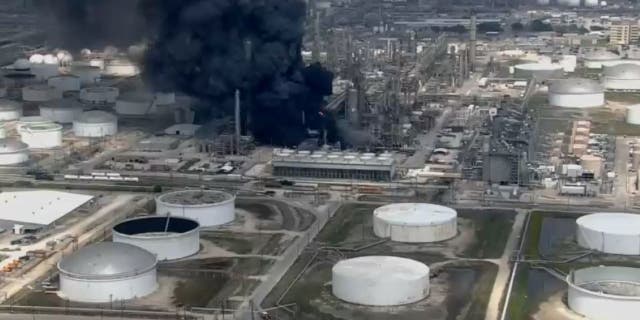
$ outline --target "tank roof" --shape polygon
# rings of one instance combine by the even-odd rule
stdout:
[[[86,246],[63,258],[58,264],[59,271],[65,274],[76,277],[84,278],[117,278],[131,276],[145,272],[155,268],[157,261],[156,257],[149,252],[136,246],[124,243],[102,242]]]
[[[457,213],[454,209],[447,207],[433,204],[421,203],[399,203],[395,204],[390,204],[379,207],[374,210],[374,216],[391,223],[403,225],[412,225],[416,226],[423,225],[430,225],[443,223],[451,220],[452,219],[456,219]]]
[[[197,221],[188,218],[180,217],[155,216],[149,216],[133,218],[122,222],[114,226],[113,230],[116,232],[127,235],[135,235],[152,234],[157,235],[162,234],[181,233],[186,233],[195,230],[200,227]]]
[[[62,126],[56,123],[39,123],[35,124],[28,124],[23,127],[24,130],[31,131],[41,131],[39,132],[48,131],[58,131],[62,130]]]
[[[4,139],[0,139],[0,153],[11,153],[28,149],[28,145],[22,142],[12,138],[8,138]]]
[[[595,213],[580,217],[576,221],[577,224],[586,228],[600,232],[611,234],[626,235],[640,235],[640,215],[628,213]]]
[[[514,65],[516,69],[529,70],[557,70],[562,69],[562,66],[558,65],[559,64],[543,63],[525,63],[523,64]]]
[[[333,266],[332,272],[353,276],[360,278],[367,278],[374,282],[384,278],[388,281],[392,279],[407,281],[408,280],[417,280],[429,275],[429,267],[418,261],[406,258],[390,256],[363,256],[340,261]]]
[[[604,93],[604,87],[597,81],[589,79],[575,78],[570,79],[565,79],[561,80],[553,81],[549,87],[549,92],[555,93],[568,94],[581,94]]]
[[[594,60],[598,61],[611,60],[619,59],[621,57],[620,56],[612,52],[605,50],[596,50],[586,53],[583,57],[587,60]]]
[[[635,64],[624,63],[626,64],[621,64],[604,68],[603,73],[604,77],[611,77],[617,79],[640,79],[640,66]]]
[[[214,204],[230,200],[234,198],[234,196],[226,192],[211,190],[185,190],[181,191],[178,191],[166,193],[160,196],[158,200],[165,203],[181,205],[191,205]]]
[[[86,111],[80,115],[77,121],[87,123],[100,123],[116,121],[117,117],[110,113],[104,111],[96,110]]]

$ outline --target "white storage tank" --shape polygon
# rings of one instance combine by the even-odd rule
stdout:
[[[128,243],[139,247],[156,255],[158,260],[172,260],[182,258],[196,254],[199,250],[199,222],[188,218],[167,216],[165,217],[159,216],[147,216],[130,219],[115,225],[112,233],[114,242]]]
[[[28,125],[41,124],[49,124],[53,122],[51,120],[41,116],[23,116],[25,117],[20,117],[16,125],[16,130],[18,134],[22,134],[22,131],[24,127]]]
[[[106,62],[103,72],[104,75],[110,76],[127,77],[131,77],[139,74],[139,68],[132,62],[128,60],[124,59],[114,59]]]
[[[79,77],[72,75],[60,75],[52,77],[47,80],[47,84],[55,88],[60,92],[79,91],[81,86]]]
[[[640,65],[630,64],[620,64],[613,66],[604,68],[603,73],[603,84],[607,90],[633,91],[640,90]]]
[[[22,142],[9,138],[0,139],[0,165],[14,165],[23,163],[29,160],[29,154],[28,145]]]
[[[170,214],[171,216],[186,217],[197,221],[204,227],[218,226],[232,222],[235,218],[235,196],[226,192],[210,190],[184,190],[166,193],[161,195],[156,198],[156,214],[163,216]]]
[[[577,227],[577,231],[576,235],[578,244],[585,248],[613,254],[632,255],[640,255],[640,215],[625,213],[595,213],[580,217],[576,221]]]
[[[70,98],[66,98],[64,99],[60,99],[54,100],[41,104],[39,108],[41,116],[54,122],[65,124],[67,123],[71,123],[82,114],[83,110],[82,106],[76,99]]]
[[[571,7],[579,7],[580,5],[580,0],[559,0],[557,1],[558,5],[559,5]]]
[[[117,114],[124,115],[143,115],[155,113],[155,106],[151,97],[139,94],[130,94],[128,95],[122,95],[116,100],[115,109]]]
[[[20,103],[13,101],[4,99],[0,99],[0,121],[9,121],[18,119],[22,114],[22,106]]]
[[[595,50],[584,54],[583,59],[585,67],[591,69],[602,69],[604,63],[621,59],[620,56],[612,52],[604,50]]]
[[[457,233],[457,212],[453,209],[439,205],[422,203],[400,203],[386,205],[375,209],[373,215],[373,226],[375,235],[382,238],[389,238],[393,241],[401,242],[416,243],[434,242],[446,240],[454,237]]]
[[[575,312],[591,320],[637,320],[640,313],[640,269],[636,268],[615,266],[596,266],[571,271],[566,279],[568,286],[567,302],[569,307]]]
[[[95,104],[99,105],[106,104],[115,103],[118,96],[119,96],[119,92],[118,88],[112,87],[100,86],[95,87],[90,87],[81,89],[79,96],[80,100],[88,104]]]
[[[598,7],[599,3],[599,0],[584,0],[584,6],[587,7]]]
[[[47,123],[43,124],[33,124],[24,126],[21,131],[21,140],[31,148],[41,149],[54,148],[62,145],[62,126],[55,123]]]
[[[1,122],[0,123],[0,139],[5,139],[7,136],[6,127],[5,123]]]
[[[640,104],[633,104],[635,105],[627,106],[626,111],[626,121],[627,123],[636,125],[640,125]]]
[[[550,79],[561,78],[563,74],[563,70],[562,66],[558,64],[540,63],[527,63],[514,66],[515,70],[514,78],[534,78],[540,81]]]
[[[44,84],[34,84],[22,88],[22,100],[26,102],[44,102],[49,101],[54,99],[58,99],[62,98],[62,92],[51,86]]]
[[[604,88],[600,83],[594,80],[586,79],[565,79],[553,81],[549,86],[548,97],[551,106],[571,108],[579,108],[600,107],[605,104]]]
[[[136,246],[124,243],[102,242],[89,245],[78,250],[68,256],[63,257],[58,264],[58,269],[60,276],[60,295],[64,298],[73,301],[92,303],[106,303],[142,297],[154,292],[158,286],[156,273],[157,259],[153,254]]]
[[[355,304],[373,306],[390,306],[410,304],[428,297],[430,288],[429,279],[429,267],[422,263],[411,259],[389,256],[364,256],[340,261],[332,267],[332,292],[338,299]]]
[[[73,130],[75,135],[79,137],[101,137],[113,135],[117,133],[118,126],[117,125],[117,117],[110,113],[97,110],[83,112],[77,119],[73,121]]]
[[[31,64],[31,72],[37,80],[44,81],[52,77],[59,75],[59,64],[47,64],[43,63],[41,64]]]
[[[71,69],[71,73],[79,78],[82,86],[92,85],[96,84],[99,80],[101,71],[99,67],[83,64],[76,64],[78,65],[73,65]]]

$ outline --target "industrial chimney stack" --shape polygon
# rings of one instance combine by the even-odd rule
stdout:
[[[236,154],[239,155],[240,153],[240,145],[241,127],[240,106],[240,90],[236,88],[235,95],[235,132],[234,136],[235,148]]]

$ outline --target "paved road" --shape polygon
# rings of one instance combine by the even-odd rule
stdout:
[[[627,207],[627,188],[629,180],[627,166],[629,159],[629,150],[628,139],[621,137],[616,137],[616,144],[614,164],[614,170],[616,175],[614,189],[615,203],[622,207]]]

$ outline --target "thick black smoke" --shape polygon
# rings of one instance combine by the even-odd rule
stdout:
[[[55,47],[62,47],[68,50],[79,50],[83,48],[102,48],[108,45],[127,48],[126,47],[142,40],[150,29],[143,16],[148,15],[145,11],[150,7],[141,5],[141,0],[34,0],[34,4],[39,14],[40,20],[43,24],[42,28],[47,36],[48,44]]]
[[[156,88],[162,90],[177,90],[205,100],[211,109],[232,111],[234,90],[241,89],[244,110],[248,110],[248,128],[258,140],[263,142],[290,145],[301,141],[305,136],[305,128],[322,129],[326,121],[320,110],[323,97],[331,93],[332,74],[316,64],[305,68],[301,56],[301,44],[304,31],[305,5],[302,0],[151,0],[156,8],[151,19],[158,29],[147,53],[144,70],[145,78]]]
[[[331,93],[332,74],[317,64],[305,67],[301,57],[301,47],[306,9],[303,0],[39,0],[42,11],[51,17],[49,28],[51,41],[57,45],[75,49],[86,47],[100,48],[109,44],[124,47],[145,39],[149,45],[144,61],[143,75],[146,81],[157,90],[173,90],[191,95],[202,100],[204,107],[197,111],[197,119],[205,123],[211,115],[232,112],[234,91],[240,88],[247,127],[260,142],[293,145],[305,138],[306,128],[321,130],[325,128],[331,129],[329,137],[333,138],[333,123],[319,111],[324,97]]]

